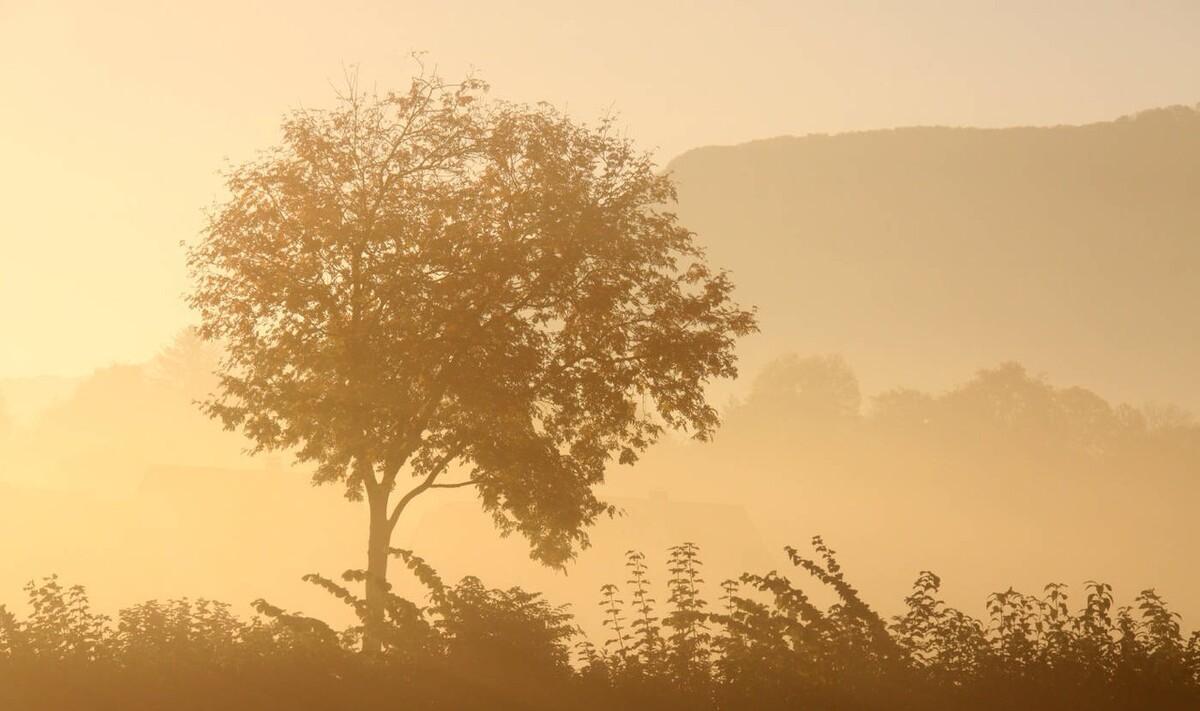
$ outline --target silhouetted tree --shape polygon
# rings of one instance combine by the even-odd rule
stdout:
[[[214,373],[219,367],[220,351],[212,344],[204,341],[196,329],[188,327],[176,335],[171,345],[161,350],[150,363],[150,374],[157,380],[190,397],[204,397],[217,385]]]
[[[843,357],[837,355],[801,357],[795,354],[789,354],[773,361],[756,377],[749,397],[741,409],[755,414],[759,419],[780,423],[829,424],[856,418],[860,415],[861,395],[857,378]]]
[[[735,375],[734,340],[756,328],[753,315],[730,302],[732,284],[724,273],[710,270],[692,236],[665,207],[674,200],[674,184],[605,121],[597,127],[581,126],[546,106],[530,107],[484,101],[485,85],[471,78],[455,85],[423,73],[406,92],[366,95],[351,87],[332,111],[297,111],[284,120],[282,144],[228,173],[229,198],[214,211],[204,236],[188,254],[202,336],[226,344],[218,395],[206,403],[207,412],[252,438],[258,450],[288,449],[315,466],[314,483],[341,482],[350,499],[366,498],[369,510],[366,649],[378,649],[391,535],[399,517],[414,497],[433,489],[471,486],[502,532],[518,531],[529,539],[533,558],[560,566],[587,542],[586,527],[610,508],[592,493],[613,456],[628,465],[667,428],[685,428],[703,440],[719,422],[703,391],[707,380]],[[466,472],[452,483],[441,478],[455,464]]]

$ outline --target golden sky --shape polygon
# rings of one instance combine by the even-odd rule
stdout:
[[[765,0],[670,2],[615,0],[606,3],[524,2],[47,2],[0,0],[0,376],[81,373],[112,362],[145,360],[190,319],[179,297],[186,288],[179,240],[192,238],[202,223],[201,209],[219,194],[218,172],[225,157],[238,162],[274,140],[279,116],[291,106],[324,104],[347,64],[361,64],[363,80],[385,88],[403,85],[412,70],[409,54],[420,49],[450,77],[474,66],[502,98],[553,103],[587,119],[615,108],[632,136],[666,160],[691,147],[774,136],[923,124],[991,126],[1093,122],[1160,105],[1200,102],[1200,2],[1084,2],[790,2]]]

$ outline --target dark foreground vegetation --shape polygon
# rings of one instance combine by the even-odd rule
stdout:
[[[282,610],[261,599],[253,603],[258,614],[248,621],[237,618],[226,604],[203,600],[150,601],[121,611],[115,620],[91,611],[85,591],[50,578],[27,586],[29,612],[23,619],[0,606],[0,708],[7,709],[685,709],[1200,709],[1200,632],[1185,636],[1178,617],[1153,590],[1142,591],[1132,606],[1115,609],[1109,586],[1088,581],[1080,601],[1069,600],[1065,585],[1048,584],[1039,596],[1006,591],[990,596],[982,621],[948,606],[939,599],[940,579],[927,571],[917,578],[903,614],[885,620],[859,597],[829,548],[817,537],[810,555],[788,548],[792,562],[833,594],[833,604],[822,605],[777,572],[724,581],[719,601],[704,600],[698,550],[690,543],[671,549],[666,604],[656,602],[644,555],[630,551],[626,583],[601,590],[609,638],[598,644],[583,638],[565,607],[555,607],[534,592],[489,589],[473,576],[447,585],[428,564],[408,551],[392,551],[430,591],[424,606],[389,593],[387,635],[380,654],[362,655],[362,626],[336,631],[320,620]],[[315,575],[305,578],[340,597],[363,617],[366,604],[338,582]],[[362,582],[362,571],[347,571],[345,582]]]

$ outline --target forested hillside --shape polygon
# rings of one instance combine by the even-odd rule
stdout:
[[[883,389],[901,381],[927,390],[948,387],[986,363],[1015,359],[1037,372],[1085,383],[1121,400],[1175,402],[1193,409],[1200,405],[1200,379],[1194,376],[1200,352],[1200,199],[1200,111],[1175,106],[1095,125],[1005,129],[917,128],[769,139],[736,146],[702,148],[686,153],[669,165],[679,185],[681,222],[696,231],[715,263],[731,269],[743,299],[759,306],[763,334],[743,343],[744,365],[750,373],[781,352],[840,352],[854,361],[868,390]]]

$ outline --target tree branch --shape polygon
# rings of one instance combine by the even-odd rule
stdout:
[[[392,452],[392,462],[384,473],[380,483],[387,491],[391,489],[400,470],[409,458],[422,444],[422,432],[425,425],[435,412],[448,388],[448,382],[442,381],[434,390],[409,421],[410,436]]]
[[[477,479],[469,479],[464,481],[446,484],[434,484],[430,485],[430,488],[444,488],[448,489],[453,488],[458,488],[475,485],[481,482]]]
[[[389,518],[389,526],[394,528],[402,512],[412,500],[425,491],[436,486],[436,478],[444,472],[446,468],[452,461],[460,456],[465,448],[465,445],[458,445],[445,453],[433,466],[423,481],[408,492],[398,501]]]

